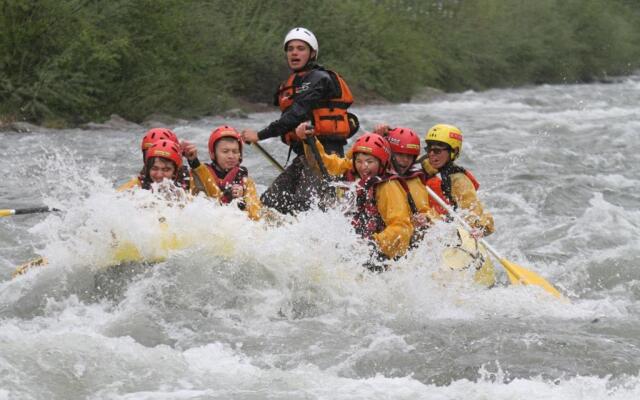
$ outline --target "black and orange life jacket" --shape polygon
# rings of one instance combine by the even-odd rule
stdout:
[[[451,175],[455,173],[464,173],[471,181],[475,189],[478,190],[480,185],[471,172],[462,167],[456,165],[450,162],[440,169],[439,173],[426,179],[425,184],[435,192],[438,196],[455,209],[457,205],[452,195]],[[432,205],[439,214],[447,215],[447,212],[436,201]]]
[[[335,86],[338,90],[336,97],[326,100],[320,100],[312,111],[310,118],[313,122],[315,133],[320,136],[337,136],[345,139],[351,136],[353,132],[353,122],[350,123],[349,116],[347,110],[353,103],[353,96],[348,86],[342,77],[334,71],[327,70],[323,68],[319,68],[313,70],[294,73],[291,74],[286,81],[281,84],[276,95],[278,106],[282,112],[288,109],[294,102],[298,94],[303,91],[302,83],[302,78],[307,74],[315,70],[326,71],[330,76]],[[294,132],[288,132],[283,139],[287,144],[299,140]]]

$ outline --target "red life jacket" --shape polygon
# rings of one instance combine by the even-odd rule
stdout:
[[[353,96],[348,86],[342,77],[333,71],[327,70],[321,68],[320,70],[328,72],[335,85],[339,90],[337,97],[326,100],[319,101],[316,107],[312,111],[312,117],[316,135],[337,136],[348,138],[352,132],[352,128],[349,122],[347,110],[353,102]],[[276,95],[279,108],[283,112],[289,108],[293,104],[298,93],[301,92],[301,78],[311,71],[303,71],[305,72],[292,73],[285,82],[281,84]],[[288,144],[299,139],[293,131],[287,133],[283,140]]]
[[[378,185],[394,179],[398,179],[398,175],[373,176],[365,182],[360,181],[356,190],[356,209],[352,219],[352,225],[357,233],[366,239],[372,239],[374,234],[383,231],[386,227],[383,219],[377,207],[376,200],[376,193]],[[356,174],[350,171],[352,177]],[[349,180],[348,173],[344,175]]]
[[[248,176],[248,172],[245,167],[237,166],[227,172],[224,178],[219,178],[214,167],[210,164],[204,164],[207,166],[215,180],[216,184],[224,194],[219,199],[221,203],[226,204],[230,203],[233,199],[231,189],[234,184],[242,185],[246,191],[246,187],[244,179]]]
[[[425,183],[431,189],[442,199],[449,205],[450,205],[457,209],[457,205],[451,192],[451,174],[456,173],[464,173],[471,181],[475,189],[478,190],[480,186],[478,182],[471,172],[450,162],[449,167],[446,166],[441,169],[438,174],[428,178]],[[435,200],[431,205],[439,214],[443,215],[447,214],[446,210],[440,206]]]

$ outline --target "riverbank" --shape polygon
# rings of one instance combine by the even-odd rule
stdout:
[[[302,25],[314,31],[320,43],[319,62],[344,76],[359,101],[407,102],[425,85],[447,92],[523,86],[529,84],[587,82],[630,73],[640,67],[640,3],[624,0],[547,0],[527,3],[520,0],[478,0],[346,2],[337,0],[264,3],[259,0],[236,1],[231,8],[227,1],[169,0],[116,0],[109,2],[80,2],[76,0],[5,1],[0,12],[0,119],[26,121],[52,127],[78,126],[93,121],[106,121],[113,113],[140,124],[154,112],[191,119],[253,104],[269,104],[275,87],[287,73],[282,54],[282,38],[292,24]]]
[[[66,121],[57,119],[52,121],[45,120],[40,124],[24,120],[20,121],[12,117],[0,116],[0,132],[27,133],[47,129],[60,130],[77,128],[95,130],[105,129],[114,130],[146,129],[161,126],[171,127],[189,124],[189,120],[193,120],[208,117],[239,120],[249,118],[249,114],[271,112],[278,112],[277,107],[265,102],[252,102],[242,98],[230,100],[228,108],[217,113],[209,113],[195,116],[189,119],[165,113],[152,113],[138,122],[127,119],[117,114],[112,114],[102,119],[79,124],[70,124]],[[452,93],[426,86],[416,90],[410,99],[405,103],[428,103],[436,101]],[[390,105],[402,103],[390,101],[375,93],[367,93],[362,96],[356,95],[356,103],[359,107],[371,105]],[[630,76],[622,76],[608,77],[596,80],[598,83],[609,84],[621,83],[633,76],[640,76],[640,70],[635,70]],[[524,86],[537,86],[535,85],[521,85]]]
[[[40,124],[33,123],[28,121],[19,121],[14,118],[0,118],[0,132],[26,133],[36,131],[42,128],[51,129],[69,129],[73,128],[96,129],[117,129],[126,130],[135,127],[148,128],[162,126],[168,127],[188,124],[188,120],[171,114],[153,113],[138,122],[128,120],[117,114],[111,114],[107,119],[72,125],[63,120],[44,121]],[[215,114],[211,113],[197,116],[193,119],[211,116],[229,119],[247,119],[251,113],[278,112],[275,106],[265,103],[252,102],[240,98],[231,100],[231,107]],[[409,102],[429,102],[446,95],[446,93],[438,89],[426,87],[417,91]],[[374,93],[370,93],[356,99],[357,106],[376,105],[388,105],[395,104]]]

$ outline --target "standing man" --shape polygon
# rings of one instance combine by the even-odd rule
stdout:
[[[263,194],[261,200],[265,206],[274,208],[282,213],[291,214],[309,209],[318,195],[318,190],[321,180],[310,168],[305,158],[302,144],[294,132],[299,123],[312,120],[315,133],[328,153],[345,154],[343,149],[347,139],[357,131],[357,119],[351,114],[347,113],[347,109],[353,102],[353,97],[344,80],[336,73],[326,69],[316,63],[318,54],[318,42],[313,33],[305,28],[297,27],[288,32],[283,42],[287,63],[291,73],[287,80],[280,85],[276,93],[274,104],[282,110],[281,116],[259,132],[249,129],[242,131],[242,137],[245,142],[251,143],[278,136],[297,154],[294,160]]]

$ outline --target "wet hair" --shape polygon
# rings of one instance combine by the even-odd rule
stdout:
[[[150,172],[155,163],[155,161],[159,159],[164,162],[169,163],[174,166],[174,175],[172,178],[179,187],[180,183],[178,182],[179,172],[177,166],[173,161],[165,158],[159,157],[151,157],[146,161],[144,168],[144,173],[141,185],[143,189],[150,189],[153,180],[151,179]]]

